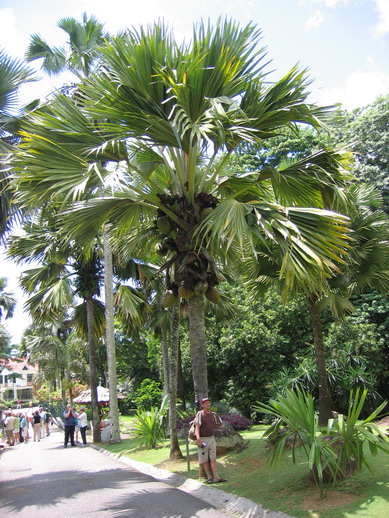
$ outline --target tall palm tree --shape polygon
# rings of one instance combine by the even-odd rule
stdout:
[[[204,294],[217,303],[220,264],[234,265],[246,243],[267,242],[279,247],[281,270],[290,288],[298,279],[304,279],[317,291],[347,248],[347,218],[319,208],[309,209],[309,200],[317,207],[325,207],[325,198],[336,196],[338,184],[342,184],[343,157],[328,151],[317,154],[298,168],[276,171],[269,168],[249,174],[229,169],[229,156],[242,141],[256,142],[274,135],[283,128],[299,123],[319,126],[329,110],[307,104],[307,80],[304,72],[294,68],[276,83],[268,83],[262,62],[266,53],[258,46],[260,31],[251,25],[241,28],[236,23],[220,20],[214,28],[200,24],[195,27],[192,43],[178,46],[166,26],[158,25],[116,37],[101,50],[102,67],[80,86],[84,102],[82,107],[73,107],[65,97],[58,97],[49,111],[41,112],[25,125],[26,144],[14,164],[21,169],[15,175],[21,201],[37,203],[56,197],[76,198],[109,178],[115,183],[110,196],[81,203],[71,215],[72,227],[70,234],[85,243],[99,226],[107,222],[135,254],[157,244],[166,256],[167,289],[175,296],[187,297],[192,368],[195,396],[199,400],[208,394],[204,313]],[[281,202],[293,199],[288,207]]]
[[[62,321],[64,309],[72,306],[74,295],[82,298],[82,303],[76,306],[72,317],[73,323],[80,335],[87,339],[89,354],[90,382],[92,387],[97,387],[96,347],[96,338],[103,335],[105,330],[104,306],[98,299],[101,281],[100,260],[96,252],[96,245],[90,249],[85,249],[66,240],[57,223],[55,214],[52,208],[51,214],[46,213],[43,219],[46,225],[42,228],[41,222],[31,222],[25,225],[25,235],[11,238],[7,254],[19,263],[33,261],[39,261],[41,265],[24,272],[21,281],[22,288],[32,296],[27,301],[25,305],[35,322],[42,324],[49,322],[56,324]],[[93,390],[91,390],[92,396],[93,427],[93,437],[95,442],[100,442],[100,420],[97,396],[93,398]]]
[[[30,62],[38,59],[42,59],[42,69],[50,75],[57,75],[66,70],[70,70],[80,80],[92,73],[98,59],[98,46],[102,44],[109,36],[104,30],[104,24],[101,23],[93,16],[88,17],[86,13],[82,14],[82,23],[71,17],[63,18],[56,25],[68,35],[67,47],[55,47],[51,46],[37,34],[33,34],[30,39],[30,43],[26,52],[26,60]]]
[[[42,58],[42,69],[50,75],[57,75],[66,70],[72,71],[79,81],[91,74],[98,62],[98,48],[109,35],[104,32],[104,25],[92,16],[88,19],[87,14],[83,12],[83,18],[81,23],[73,18],[63,18],[58,23],[58,27],[65,31],[69,37],[66,48],[52,47],[37,34],[32,35],[26,54],[26,60],[31,61]],[[120,439],[117,395],[116,370],[114,343],[114,316],[112,302],[113,302],[112,285],[108,288],[107,282],[112,276],[112,272],[105,272],[105,289],[108,302],[106,306],[107,336],[107,356],[110,373],[110,391],[113,398],[110,402],[110,414],[112,426],[112,441],[117,443]],[[97,378],[94,368],[91,373],[96,384],[91,387],[92,401],[96,401],[95,407],[97,411]],[[92,326],[92,315],[89,315],[89,325]],[[111,264],[113,260],[105,255],[107,261]],[[91,336],[91,342],[93,330],[90,326],[89,332]],[[110,242],[106,238],[105,242],[108,247]],[[106,292],[110,289],[110,293]]]
[[[354,307],[350,300],[353,295],[372,289],[387,294],[389,286],[389,221],[387,216],[381,209],[382,201],[372,187],[364,184],[352,184],[346,192],[345,207],[343,207],[350,218],[352,233],[352,239],[345,263],[339,271],[323,285],[322,290],[315,292],[303,281],[296,284],[296,291],[302,291],[306,294],[311,317],[318,387],[319,424],[325,426],[332,415],[333,407],[326,366],[325,347],[321,312],[328,307],[335,318],[341,318],[346,314],[354,312]],[[277,275],[280,265],[277,256],[277,250],[266,250],[262,248],[258,252],[257,261],[250,257],[245,264],[245,275],[248,285],[255,293],[260,294],[270,286],[283,284]]]
[[[9,184],[9,165],[8,160],[10,152],[19,139],[18,132],[20,125],[22,110],[18,109],[18,99],[17,95],[20,87],[27,82],[34,81],[33,71],[21,61],[12,58],[0,49],[0,202],[0,237],[2,238],[5,232],[9,230],[12,213],[18,213],[12,205],[12,191],[7,188]]]

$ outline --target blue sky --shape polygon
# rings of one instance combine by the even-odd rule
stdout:
[[[193,23],[202,19],[214,21],[220,16],[226,16],[245,24],[253,22],[262,28],[263,37],[262,44],[267,47],[274,79],[279,78],[298,62],[303,69],[307,67],[314,82],[311,86],[312,100],[322,104],[342,103],[348,109],[369,104],[379,95],[389,95],[389,0],[197,0],[193,2],[174,0],[0,0],[0,45],[12,56],[22,58],[31,33],[38,33],[52,45],[60,46],[66,42],[65,34],[55,26],[60,18],[69,16],[81,20],[82,13],[93,14],[104,23],[106,30],[113,34],[127,27],[150,23],[162,18],[172,26],[177,39],[190,38]],[[63,79],[51,80],[46,79],[37,84],[28,86],[21,94],[24,102],[48,93],[54,86],[62,84]],[[19,303],[15,318],[7,325],[15,340],[19,340],[25,324],[21,303]],[[9,277],[9,289],[16,290],[17,269],[3,262],[1,274]]]
[[[130,26],[149,23],[163,17],[173,28],[177,38],[190,37],[192,24],[202,18],[214,21],[220,15],[233,18],[244,24],[254,21],[263,31],[263,45],[268,48],[268,55],[276,72],[273,77],[280,77],[296,63],[309,68],[313,80],[314,100],[324,104],[340,102],[349,108],[365,105],[378,96],[389,92],[389,0],[222,0],[186,2],[179,0],[68,0],[64,2],[60,0],[0,0],[0,45],[8,50],[12,55],[22,57],[31,33],[38,33],[52,44],[60,45],[65,42],[65,34],[55,26],[61,17],[70,16],[80,19],[82,12],[92,13],[105,24],[106,29],[112,33]],[[42,92],[43,85],[29,86],[29,93],[23,95],[35,96]],[[47,80],[43,83],[48,90],[49,84]]]

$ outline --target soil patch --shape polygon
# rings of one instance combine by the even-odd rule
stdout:
[[[328,491],[325,499],[321,501],[320,496],[317,491],[315,493],[305,498],[303,504],[303,509],[309,511],[321,511],[339,507],[345,506],[352,503],[357,500],[361,496],[356,494],[347,493],[339,491]]]

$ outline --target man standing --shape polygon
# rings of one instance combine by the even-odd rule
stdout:
[[[32,420],[33,432],[33,438],[34,442],[37,441],[39,442],[41,437],[41,417],[38,409],[34,413]]]
[[[226,480],[219,475],[217,471],[216,460],[216,440],[214,436],[215,430],[219,428],[222,424],[220,417],[215,413],[211,411],[211,402],[210,398],[204,398],[201,403],[202,405],[202,411],[198,412],[194,421],[196,428],[195,432],[198,451],[199,464],[203,465],[207,476],[207,483],[211,484],[213,483],[226,482]]]
[[[77,415],[76,411],[73,409],[72,405],[68,404],[66,411],[63,412],[64,422],[65,433],[64,444],[65,449],[68,444],[70,437],[71,446],[76,446],[74,439],[74,437]]]
[[[49,436],[50,434],[50,427],[52,419],[51,413],[50,413],[48,408],[46,408],[45,411],[45,426],[46,436]]]
[[[14,425],[15,419],[11,411],[6,413],[6,418],[4,422],[7,442],[10,446],[14,446]]]

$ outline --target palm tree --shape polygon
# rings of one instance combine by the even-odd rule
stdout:
[[[50,75],[57,75],[66,70],[72,71],[79,81],[88,76],[94,69],[98,61],[98,48],[109,35],[103,31],[104,25],[92,16],[88,19],[87,14],[83,13],[82,24],[73,18],[63,18],[58,23],[58,27],[65,31],[69,38],[67,48],[52,47],[37,34],[32,35],[26,55],[28,61],[42,59],[42,69]],[[110,373],[110,388],[113,398],[110,402],[110,414],[112,426],[112,430],[115,435],[113,442],[120,440],[119,427],[119,418],[117,402],[117,394],[116,375],[114,371],[116,367],[115,359],[114,342],[113,308],[108,305],[106,309],[107,331],[107,354]],[[97,377],[94,368],[91,374],[96,382],[96,386],[91,388],[92,397],[97,411]],[[113,300],[112,295],[107,293],[108,287],[105,283],[106,296],[109,301]],[[95,342],[92,338],[93,329],[89,328],[90,343]],[[107,282],[112,276],[112,272],[105,272]],[[91,315],[89,315],[89,325],[92,325]],[[113,258],[107,259],[111,263]],[[109,246],[108,240],[104,242]],[[112,335],[108,335],[109,331]]]
[[[26,54],[26,60],[30,62],[38,59],[42,59],[42,69],[50,75],[57,75],[65,70],[69,70],[76,75],[79,81],[92,73],[98,59],[98,53],[97,49],[109,36],[104,31],[104,24],[100,23],[96,18],[92,16],[88,17],[86,13],[82,14],[82,23],[73,18],[63,18],[58,22],[57,26],[65,32],[68,36],[67,48],[51,46],[36,33],[31,36],[29,45]]]
[[[95,442],[100,442],[100,421],[97,394],[96,337],[103,335],[105,330],[104,305],[97,299],[100,293],[101,273],[100,260],[96,252],[95,246],[91,249],[84,249],[66,240],[57,225],[55,213],[52,208],[51,213],[43,217],[47,227],[42,228],[41,222],[32,222],[25,225],[26,235],[11,238],[7,255],[18,262],[40,261],[41,266],[25,271],[22,276],[21,285],[26,292],[33,295],[28,299],[25,305],[36,323],[43,324],[50,322],[56,325],[62,321],[64,308],[71,307],[75,295],[82,298],[83,302],[75,307],[72,318],[73,324],[81,336],[88,340],[90,380],[92,399],[93,427],[93,437]],[[70,282],[73,275],[74,281]]]
[[[352,296],[367,290],[374,289],[386,294],[389,286],[389,222],[387,216],[381,209],[381,199],[371,186],[360,184],[352,184],[346,193],[346,212],[350,217],[352,233],[352,240],[346,262],[341,270],[324,284],[321,292],[314,292],[308,284],[300,281],[296,286],[296,291],[302,291],[306,294],[311,318],[318,389],[319,423],[324,427],[333,415],[332,399],[328,381],[322,320],[321,314],[325,308],[329,308],[335,318],[342,318],[345,314],[354,312],[354,307],[350,300]],[[247,284],[258,296],[271,285],[278,286],[282,283],[277,274],[280,266],[277,260],[277,250],[263,250],[258,250],[257,260],[250,258],[245,264]]]
[[[4,354],[6,354],[9,347],[10,341],[10,336],[4,327],[2,323],[3,318],[5,315],[5,319],[13,317],[14,310],[16,305],[16,299],[14,295],[10,292],[6,291],[7,279],[0,277],[0,358]]]
[[[70,399],[72,402],[72,389],[75,379],[79,381],[84,381],[87,377],[87,365],[79,346],[74,348],[76,341],[69,328],[70,321],[65,322],[61,325],[55,325],[48,323],[37,326],[31,326],[29,330],[24,334],[22,345],[30,363],[39,363],[39,369],[38,381],[42,381],[52,385],[55,391],[56,389],[58,380],[62,394],[62,404],[66,407],[66,390],[69,391]]]
[[[3,318],[4,315],[6,319],[12,317],[16,304],[16,299],[14,295],[10,292],[6,291],[7,282],[7,278],[0,277],[0,322]]]
[[[261,32],[252,25],[242,28],[233,22],[219,21],[215,28],[201,24],[195,27],[192,44],[177,45],[166,27],[158,25],[116,37],[101,50],[102,67],[80,87],[85,105],[76,107],[60,96],[52,106],[28,121],[24,149],[14,163],[23,170],[15,174],[20,200],[37,204],[53,198],[76,198],[110,178],[114,183],[110,196],[81,203],[71,215],[72,227],[69,234],[86,244],[97,228],[107,222],[134,255],[157,244],[166,256],[167,287],[173,297],[187,298],[192,366],[195,395],[198,401],[208,393],[204,312],[204,294],[215,302],[218,298],[217,285],[220,280],[219,263],[233,267],[246,243],[275,243],[281,258],[281,271],[290,287],[303,278],[317,291],[347,248],[346,218],[320,208],[308,208],[312,198],[315,206],[324,207],[324,199],[336,195],[336,184],[342,184],[343,157],[330,151],[319,153],[300,167],[283,172],[266,169],[249,175],[229,168],[229,156],[241,142],[259,142],[296,123],[319,126],[329,110],[307,104],[306,75],[295,67],[274,85],[265,80],[263,49],[257,48]],[[281,201],[293,199],[289,207]]]
[[[17,96],[19,88],[27,82],[35,80],[33,76],[33,71],[22,62],[12,58],[0,49],[0,202],[0,237],[3,237],[5,232],[9,230],[12,213],[17,214],[15,207],[11,207],[12,191],[7,188],[9,184],[9,167],[8,160],[10,151],[20,138],[17,133],[20,126],[20,122],[21,110],[18,111],[18,100]]]

